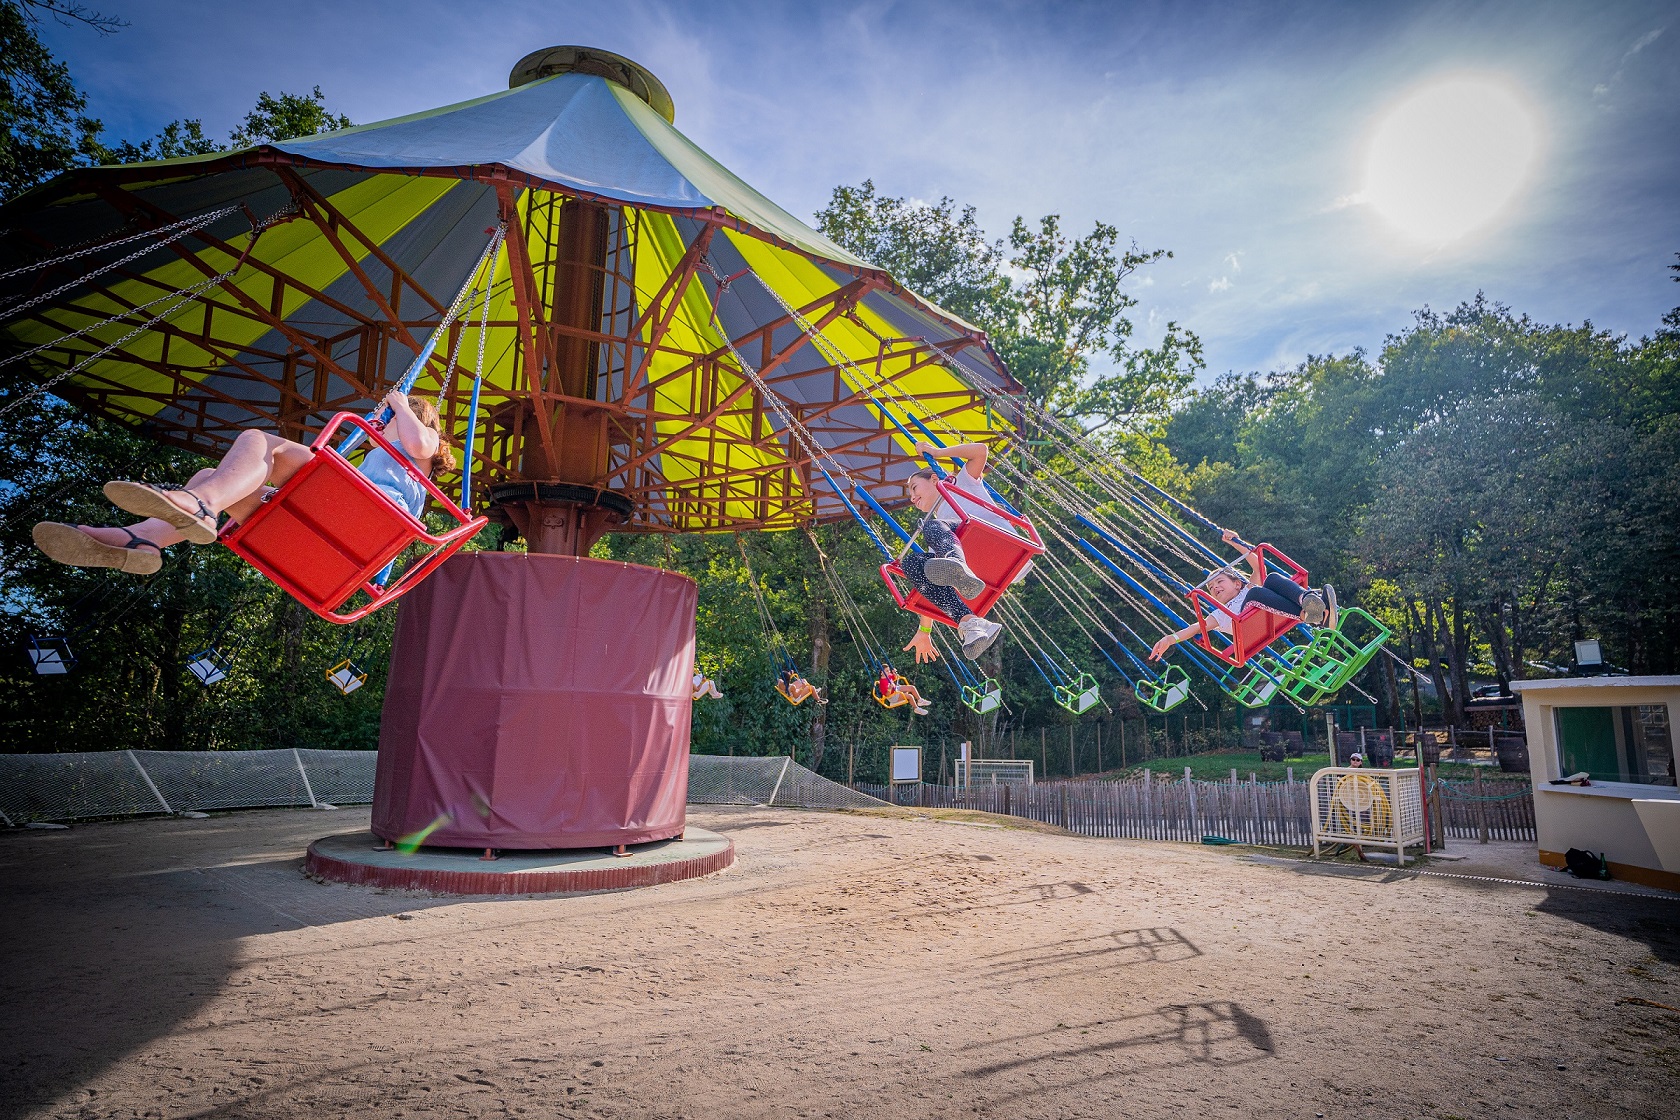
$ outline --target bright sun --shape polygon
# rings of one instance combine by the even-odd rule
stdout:
[[[1538,148],[1538,131],[1531,112],[1510,88],[1492,79],[1467,77],[1440,81],[1410,94],[1387,111],[1377,125],[1369,146],[1363,195],[1373,208],[1409,238],[1437,246],[1453,241],[1490,222],[1504,209],[1527,178]]]

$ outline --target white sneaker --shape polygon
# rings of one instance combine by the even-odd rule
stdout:
[[[1339,611],[1335,589],[1327,583],[1322,586],[1326,605],[1327,615],[1325,626],[1329,629],[1335,630],[1339,628]]]
[[[986,584],[966,564],[963,560],[956,557],[929,556],[924,563],[924,572],[929,582],[939,586],[951,587],[964,600],[974,600],[986,590]]]
[[[993,644],[1001,633],[1003,626],[999,623],[991,622],[971,613],[963,618],[957,629],[965,658],[975,660]]]

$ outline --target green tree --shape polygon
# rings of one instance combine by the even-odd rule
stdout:
[[[895,273],[909,288],[981,326],[1018,381],[1038,404],[1092,432],[1151,423],[1188,385],[1202,364],[1200,340],[1175,322],[1169,323],[1158,345],[1137,347],[1131,313],[1138,301],[1125,288],[1135,271],[1171,255],[1164,250],[1120,249],[1118,229],[1100,222],[1083,238],[1067,238],[1056,215],[1045,216],[1033,227],[1017,216],[1007,242],[987,240],[970,206],[959,211],[948,197],[931,206],[884,196],[867,179],[861,187],[837,187],[816,219],[824,234],[859,256]]]
[[[1005,259],[1001,241],[989,241],[979,225],[972,205],[959,210],[948,196],[930,205],[882,196],[871,179],[858,186],[835,186],[828,204],[815,215],[820,229],[848,250],[891,273],[905,288],[980,326],[1006,317],[1011,285],[999,269]]]
[[[230,134],[232,148],[242,148],[352,127],[349,117],[328,110],[321,88],[316,84],[309,94],[299,95],[284,93],[272,95],[265,91],[260,93],[255,108],[247,114],[244,122]]]
[[[210,154],[223,148],[204,134],[201,121],[197,119],[173,120],[153,137],[139,142],[123,141],[109,153],[110,162],[129,163]]]
[[[0,201],[5,201],[68,168],[99,162],[105,152],[99,141],[102,123],[88,115],[86,98],[76,87],[67,64],[55,59],[39,38],[36,29],[40,11],[83,22],[103,31],[116,29],[113,21],[75,6],[0,0]]]
[[[1188,386],[1203,365],[1198,337],[1169,320],[1161,341],[1154,347],[1134,346],[1131,311],[1139,303],[1125,288],[1127,280],[1140,268],[1171,256],[1167,250],[1118,249],[1119,230],[1099,221],[1086,236],[1071,240],[1061,232],[1059,216],[1047,214],[1034,229],[1017,216],[1010,233],[1010,265],[1025,276],[1014,284],[1009,317],[998,323],[994,342],[1017,380],[1048,410],[1095,433],[1116,424],[1155,421]],[[1110,368],[1096,370],[1098,359],[1106,359]]]
[[[348,117],[328,111],[321,88],[316,85],[308,95],[260,93],[256,105],[241,125],[232,131],[226,144],[219,144],[204,133],[201,119],[181,119],[171,122],[151,138],[138,142],[124,141],[108,154],[112,162],[127,163],[207,154],[336,130],[352,126]]]

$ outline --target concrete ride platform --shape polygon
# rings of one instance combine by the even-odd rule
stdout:
[[[482,849],[423,848],[411,854],[387,847],[369,831],[327,836],[310,844],[305,862],[305,873],[323,881],[461,895],[526,894],[597,891],[642,887],[702,877],[733,865],[735,853],[732,839],[690,825],[682,838],[639,845],[620,858],[606,849],[503,851],[495,860],[484,860]]]

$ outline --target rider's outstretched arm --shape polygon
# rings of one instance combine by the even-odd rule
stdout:
[[[924,442],[918,442],[913,449],[916,455],[945,459],[965,459],[964,469],[971,477],[978,479],[983,476],[990,450],[985,443],[973,442],[940,447]]]
[[[1264,586],[1267,575],[1265,563],[1258,546],[1243,549],[1239,535],[1233,530],[1227,529],[1221,533],[1222,540],[1234,547],[1242,548],[1242,553],[1238,561],[1247,560],[1252,571],[1248,581],[1251,586]]]

